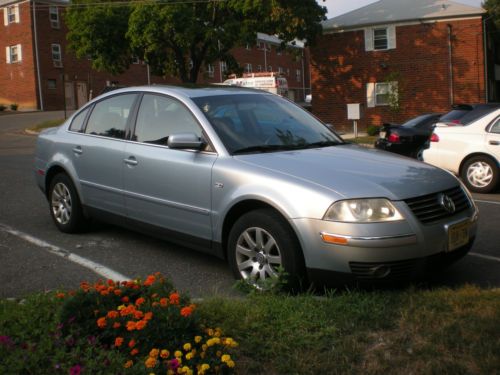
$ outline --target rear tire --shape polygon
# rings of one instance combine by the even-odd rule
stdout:
[[[488,193],[494,190],[498,184],[499,172],[497,164],[493,160],[486,156],[476,156],[467,160],[462,169],[461,173],[461,177],[468,189],[474,192],[481,193]]]
[[[84,217],[81,203],[75,187],[69,176],[63,173],[59,173],[51,180],[48,194],[50,213],[53,220],[59,230],[65,233],[78,233],[84,231],[88,226],[88,220]]]
[[[262,289],[270,279],[275,279],[280,275],[278,270],[281,266],[286,273],[285,283],[287,289],[296,290],[300,288],[304,275],[304,263],[301,248],[295,233],[283,217],[271,209],[259,209],[245,214],[238,219],[231,229],[228,239],[228,259],[234,275],[238,279],[244,279],[257,288]]]

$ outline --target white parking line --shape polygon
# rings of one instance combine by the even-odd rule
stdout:
[[[478,253],[471,252],[467,254],[469,255],[485,259],[495,261],[500,262],[500,258],[487,255],[480,254]]]
[[[0,230],[20,238],[37,246],[55,255],[59,256],[84,267],[107,279],[111,279],[116,281],[131,280],[131,278],[114,271],[100,264],[70,252],[64,249],[20,231],[0,223]]]
[[[474,199],[474,202],[485,203],[500,205],[500,202],[495,201],[479,200]]]

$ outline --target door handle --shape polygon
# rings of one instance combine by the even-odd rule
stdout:
[[[130,158],[124,159],[124,162],[128,165],[132,166],[136,166],[138,163],[139,162],[135,159],[136,158],[132,156],[128,157]]]
[[[489,143],[491,145],[500,145],[500,141],[498,141],[490,140]]]
[[[82,148],[80,147],[82,146],[77,146],[73,148],[73,152],[76,154],[81,155],[83,152]]]

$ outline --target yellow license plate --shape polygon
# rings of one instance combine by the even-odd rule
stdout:
[[[450,226],[448,232],[448,251],[452,251],[462,246],[466,245],[469,241],[469,221],[464,222]]]

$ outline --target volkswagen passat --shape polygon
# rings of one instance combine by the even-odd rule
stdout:
[[[39,136],[36,149],[35,170],[38,184],[47,197],[53,222],[61,231],[70,233],[82,230],[90,218],[99,218],[137,230],[151,233],[227,259],[236,277],[256,282],[276,277],[282,268],[294,283],[301,279],[323,283],[338,280],[343,276],[360,280],[409,279],[430,268],[441,267],[465,255],[472,245],[476,232],[477,210],[468,192],[453,175],[432,166],[377,150],[365,149],[346,143],[319,120],[286,99],[261,91],[230,87],[190,88],[153,86],[121,89],[98,97],[79,110],[60,127],[45,131]]]

